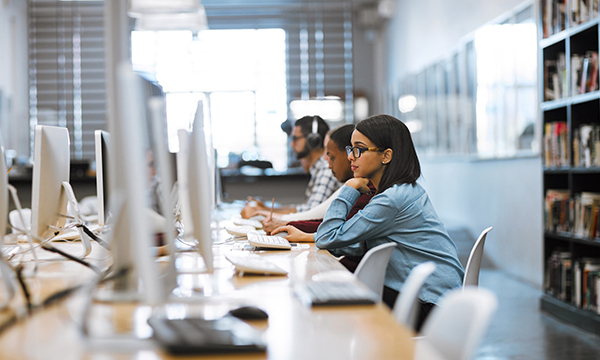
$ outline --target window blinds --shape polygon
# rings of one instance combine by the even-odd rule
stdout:
[[[68,128],[71,142],[71,160],[94,160],[94,129],[106,129],[105,120],[106,115],[103,22],[103,1],[87,1],[29,0],[29,60],[30,130],[32,135],[35,124],[63,126]],[[33,152],[33,143],[30,148]]]

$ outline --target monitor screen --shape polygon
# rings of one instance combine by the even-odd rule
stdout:
[[[41,125],[35,125],[34,150],[32,183],[31,220],[31,233],[39,239],[46,239],[52,236],[56,229],[64,227],[67,211],[67,196],[62,184],[69,181],[70,169],[70,161],[69,134],[67,128]]]
[[[110,135],[107,131],[99,130],[95,130],[95,149],[96,171],[97,202],[98,218],[98,225],[103,226],[105,225],[109,216],[108,195],[108,167],[109,157],[108,152],[110,141]]]

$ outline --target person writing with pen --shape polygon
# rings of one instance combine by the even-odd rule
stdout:
[[[400,120],[388,115],[375,115],[357,123],[352,135],[352,146],[347,147],[348,157],[354,177],[346,181],[339,194],[332,202],[314,236],[316,247],[340,254],[360,256],[370,249],[384,243],[391,242],[396,245],[387,267],[384,281],[383,302],[392,307],[401,288],[412,268],[423,262],[432,261],[436,264],[436,270],[426,280],[419,297],[421,310],[418,319],[418,328],[440,298],[448,291],[462,286],[464,270],[458,259],[458,250],[435,211],[426,192],[417,181],[421,174],[419,161],[408,128]],[[368,185],[371,181],[376,190],[375,195],[366,206],[349,219],[348,214],[361,195],[372,191]],[[288,226],[283,226],[272,232],[289,231]]]

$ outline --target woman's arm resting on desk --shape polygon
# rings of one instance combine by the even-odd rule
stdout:
[[[313,234],[309,234],[301,231],[293,226],[285,225],[287,226],[282,226],[272,231],[273,235],[283,231],[288,232],[288,235],[284,237],[290,242],[314,242]]]

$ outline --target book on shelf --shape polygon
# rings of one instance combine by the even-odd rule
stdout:
[[[598,0],[570,0],[570,18],[571,26],[577,25],[592,19],[598,16]]]
[[[565,29],[566,23],[566,7],[565,0],[542,0],[542,11],[543,33],[544,38],[548,37]]]
[[[598,295],[598,291],[600,283],[600,259],[584,257],[584,258],[575,259],[573,265],[573,286],[572,303],[576,306],[580,308],[600,313],[600,298]]]
[[[565,251],[555,250],[546,261],[546,269],[544,283],[544,288],[546,292],[560,300],[567,302],[573,302],[573,289],[572,278],[573,266],[571,252]]]
[[[598,51],[588,51],[584,55],[573,54],[571,58],[571,83],[572,95],[577,95],[598,90],[599,81],[598,80]]]
[[[570,232],[571,230],[574,217],[572,214],[573,210],[573,204],[568,190],[564,189],[548,189],[546,191],[544,209],[544,223],[546,231],[553,232]]]
[[[574,196],[574,226],[572,232],[574,234],[581,237],[594,238],[598,237],[598,225],[600,205],[600,193],[588,192],[583,192]]]
[[[585,167],[600,166],[600,125],[594,124],[581,124],[573,130],[573,165],[577,167]]]
[[[547,101],[554,100],[566,97],[568,93],[566,63],[565,52],[558,53],[557,59],[546,59],[544,62],[544,100]]]
[[[544,127],[544,165],[548,167],[563,167],[569,165],[568,142],[568,133],[566,121],[547,122]]]

